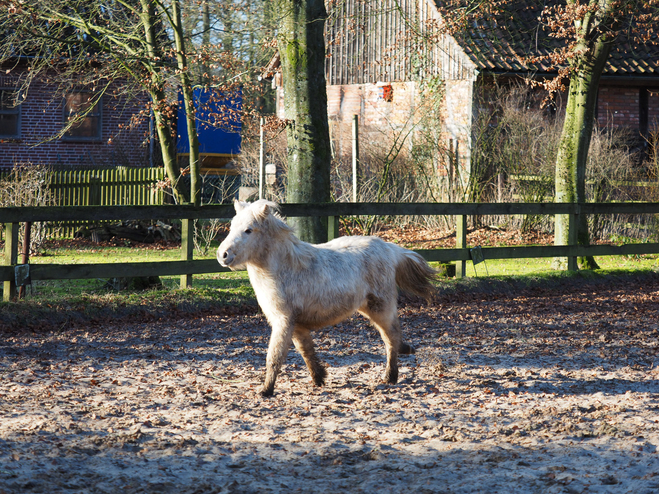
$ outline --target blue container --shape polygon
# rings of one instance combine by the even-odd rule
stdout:
[[[240,89],[230,93],[209,89],[196,88],[194,92],[196,124],[198,138],[200,143],[200,154],[211,156],[234,156],[240,153],[241,145],[241,127],[242,93]],[[179,92],[179,101],[177,119],[177,154],[190,154],[190,145],[187,133],[186,117],[182,92]]]

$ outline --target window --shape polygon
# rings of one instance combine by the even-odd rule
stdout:
[[[101,136],[101,107],[100,102],[95,102],[93,93],[85,92],[73,92],[65,95],[64,110],[64,118],[67,125],[70,121],[74,121],[69,129],[65,133],[65,138],[78,139],[99,139]]]
[[[20,118],[21,114],[20,107],[20,102],[17,103],[17,92],[15,89],[7,88],[0,88],[0,137],[7,138],[15,138],[20,137]]]

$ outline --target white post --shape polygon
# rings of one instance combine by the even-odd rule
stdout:
[[[260,141],[259,164],[259,199],[263,199],[265,194],[265,142],[264,119],[265,118],[261,117],[260,122]]]
[[[353,187],[352,194],[352,202],[359,202],[359,150],[358,127],[358,115],[353,115],[352,124],[352,183]]]

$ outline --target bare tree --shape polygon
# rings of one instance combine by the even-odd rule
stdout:
[[[163,161],[177,201],[199,203],[199,151],[195,118],[193,88],[196,83],[215,89],[231,91],[238,85],[248,83],[254,72],[248,67],[255,62],[233,52],[232,43],[212,44],[219,32],[224,38],[244,38],[244,33],[233,33],[221,19],[220,12],[228,6],[219,4],[211,11],[208,1],[184,0],[117,0],[110,2],[99,0],[55,0],[44,3],[37,0],[14,1],[2,0],[0,4],[0,34],[4,41],[0,49],[0,63],[10,71],[20,65],[27,66],[22,82],[25,91],[36,78],[65,87],[77,86],[93,89],[94,99],[87,108],[91,109],[108,91],[116,91],[116,81],[122,81],[121,90],[126,98],[148,93],[150,102],[143,112],[145,119],[152,112]],[[175,120],[177,93],[182,92],[187,118],[184,126],[190,141],[189,166],[182,170],[177,161]],[[252,3],[232,4],[228,8],[236,18],[244,20],[258,17]],[[61,137],[77,121],[73,119],[53,138]],[[191,177],[191,191],[180,178],[187,172]],[[205,17],[200,26],[193,13],[201,11]],[[253,44],[260,47],[261,37]],[[194,74],[206,74],[203,80]],[[81,112],[78,118],[85,118],[85,113]]]

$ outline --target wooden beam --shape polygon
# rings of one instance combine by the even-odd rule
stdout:
[[[463,215],[460,215],[455,217],[456,225],[456,250],[464,251],[467,247],[467,216]],[[467,259],[459,259],[456,268],[456,278],[461,278],[466,277],[466,261],[471,258],[467,256]]]
[[[576,246],[578,242],[579,212],[577,210],[575,213],[571,213],[568,217],[568,246]],[[578,270],[578,258],[575,256],[567,256],[567,271],[574,271]]]
[[[231,271],[227,268],[223,268],[215,259],[203,259],[205,260],[119,263],[87,264],[30,264],[31,280],[78,279],[108,278],[117,277],[170,276],[177,276],[185,274],[205,274]],[[659,243],[640,243],[621,245],[559,246],[548,245],[544,246],[482,247],[483,256],[486,260],[501,259],[547,258],[591,255],[596,256],[659,254]],[[466,248],[456,248],[452,249],[420,249],[415,251],[429,261],[443,262],[458,261],[467,261],[471,259],[470,250]],[[0,270],[0,281],[14,280],[14,265],[1,265]]]
[[[596,256],[625,255],[659,254],[659,243],[648,244],[644,243],[628,244],[619,246],[613,245],[594,245],[584,246],[580,245],[572,246],[556,246],[552,245],[540,246],[490,247],[482,247],[481,251],[485,260],[566,257],[582,257],[588,255]],[[415,251],[428,261],[445,262],[471,260],[470,248],[454,249],[420,249]]]
[[[18,241],[19,223],[7,223],[4,225],[5,231],[4,265],[9,269],[9,276],[3,277],[3,301],[8,302],[16,299],[16,289],[14,269],[18,259]]]
[[[554,203],[337,203],[315,204],[281,204],[283,215],[292,217],[311,216],[347,216],[370,215],[382,216],[399,215],[549,215],[574,213],[579,208],[581,214],[659,214],[659,202],[645,203],[588,203],[584,204]],[[163,206],[65,206],[0,208],[0,223],[7,223],[55,221],[104,220],[151,220],[155,218],[178,219],[232,218],[235,213],[232,205],[209,205],[198,207],[183,205],[167,205]]]
[[[188,262],[193,260],[194,240],[194,232],[195,224],[194,220],[187,219],[183,219],[181,227],[181,260]],[[192,273],[185,273],[180,275],[180,288],[190,288],[192,285]]]
[[[352,118],[352,199],[353,203],[359,203],[360,174],[359,161],[359,116],[355,114]]]
[[[222,272],[228,272],[229,268],[223,268],[215,259],[204,259],[206,260],[148,262],[81,264],[30,264],[30,275],[32,280],[77,279],[83,279],[161,276],[176,276],[190,274],[204,274]],[[0,266],[0,281],[14,276],[14,269],[7,266]]]
[[[53,206],[0,208],[0,223],[29,221],[36,222],[52,221],[107,220],[139,220],[172,219],[232,218],[236,213],[232,205],[211,205],[199,207],[184,205],[166,205],[162,206]]]
[[[328,241],[332,240],[340,236],[340,218],[337,216],[331,216],[327,218],[328,228]]]

